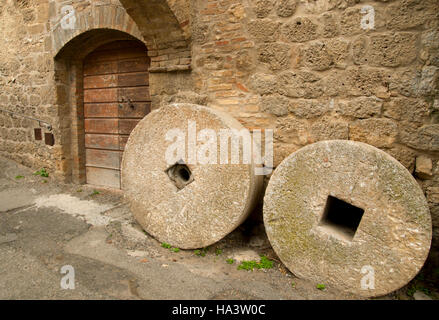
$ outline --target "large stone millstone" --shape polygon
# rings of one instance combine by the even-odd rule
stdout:
[[[384,152],[369,145],[351,141],[325,141],[310,145],[292,154],[281,163],[270,179],[264,200],[264,223],[269,240],[280,259],[296,276],[310,280],[317,284],[323,284],[366,297],[373,297],[388,294],[406,285],[419,271],[427,258],[431,243],[432,231],[431,217],[424,194],[414,178],[400,163]]]
[[[216,164],[189,163],[189,121],[196,122],[197,133],[204,129],[212,129],[218,133],[220,129],[244,129],[240,123],[229,115],[206,107],[189,104],[173,104],[153,111],[140,122],[131,134],[125,149],[122,164],[122,188],[130,204],[132,213],[144,230],[161,242],[169,243],[173,246],[184,249],[202,248],[217,242],[231,232],[247,218],[256,201],[262,185],[262,176],[255,176],[255,167],[253,163],[247,164]],[[165,153],[175,141],[166,141],[166,134],[173,129],[179,129],[184,133],[186,140],[185,160],[170,164]],[[219,163],[220,138],[217,138],[218,162]]]

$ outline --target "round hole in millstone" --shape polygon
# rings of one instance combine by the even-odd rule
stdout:
[[[220,130],[231,129],[240,130],[245,129],[239,122],[227,114],[202,106],[187,104],[173,104],[154,111],[140,121],[131,134],[125,149],[122,162],[122,188],[131,208],[132,213],[144,230],[161,242],[165,242],[182,249],[190,249],[206,247],[220,240],[232,231],[246,219],[253,208],[261,188],[263,176],[255,176],[255,164],[219,164],[201,164],[197,161],[190,161],[191,146],[190,141],[197,140],[198,133],[205,129],[214,131],[219,134]],[[166,156],[175,145],[178,139],[172,134],[176,132],[182,133],[184,156],[180,156],[172,162]],[[220,163],[221,139],[217,138],[218,159],[216,163]],[[196,126],[195,137],[190,129],[192,124]],[[201,147],[203,143],[197,142],[197,147]],[[229,151],[229,158],[233,154]]]
[[[422,190],[414,178],[399,162],[383,151],[366,144],[350,141],[325,141],[310,145],[292,154],[281,163],[270,179],[264,199],[264,223],[270,243],[281,260],[296,276],[361,296],[370,297],[385,295],[402,287],[415,277],[422,267],[430,249],[432,228],[430,212]]]

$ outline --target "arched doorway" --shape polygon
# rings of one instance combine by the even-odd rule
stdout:
[[[85,57],[83,64],[83,95],[86,183],[93,185],[115,188],[120,188],[120,168],[123,151],[126,143],[131,132],[140,120],[151,111],[151,102],[149,90],[149,77],[148,70],[150,62],[145,45],[141,42],[136,40],[120,40],[108,43],[99,47]]]
[[[175,82],[178,86],[181,82],[186,83],[191,77],[179,72],[190,70],[191,64],[189,42],[189,33],[183,30],[182,24],[189,30],[189,25],[185,15],[181,15],[181,21],[174,17],[174,11],[170,9],[166,1],[148,1],[150,6],[144,8],[147,12],[146,20],[141,18],[135,22],[127,12],[128,9],[134,17],[138,12],[137,7],[126,3],[124,7],[113,4],[104,4],[91,2],[84,10],[76,10],[76,27],[72,29],[66,29],[59,23],[54,27],[51,37],[52,50],[54,57],[54,98],[50,112],[56,114],[60,121],[54,126],[55,140],[57,144],[54,157],[56,162],[56,171],[68,182],[83,184],[87,182],[86,169],[86,156],[84,118],[84,103],[83,66],[84,58],[101,46],[118,40],[136,40],[145,44],[151,57],[155,57],[151,63],[150,72],[154,73],[152,84],[158,88],[151,89],[151,93],[160,91],[161,84],[177,75]],[[138,22],[142,25],[143,32],[139,30]],[[172,54],[167,54],[159,51],[172,52]],[[168,73],[177,71],[172,76]],[[134,0],[131,4],[138,4]],[[155,101],[159,102],[156,96]]]

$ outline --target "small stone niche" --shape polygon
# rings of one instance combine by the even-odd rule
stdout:
[[[328,196],[322,218],[319,225],[323,227],[327,231],[332,232],[346,240],[352,241],[359,226],[364,213],[364,210],[340,199],[332,196]]]

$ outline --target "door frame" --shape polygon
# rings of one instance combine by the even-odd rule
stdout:
[[[64,182],[72,182],[78,184],[86,184],[85,145],[84,106],[83,79],[83,62],[86,56],[101,46],[114,41],[123,40],[135,40],[140,42],[147,48],[146,43],[137,37],[128,33],[113,29],[93,29],[78,36],[64,47],[60,55],[55,58],[55,84],[57,113],[59,118],[59,127],[54,130],[59,130],[59,149],[60,159],[57,163],[57,171],[63,173]]]

